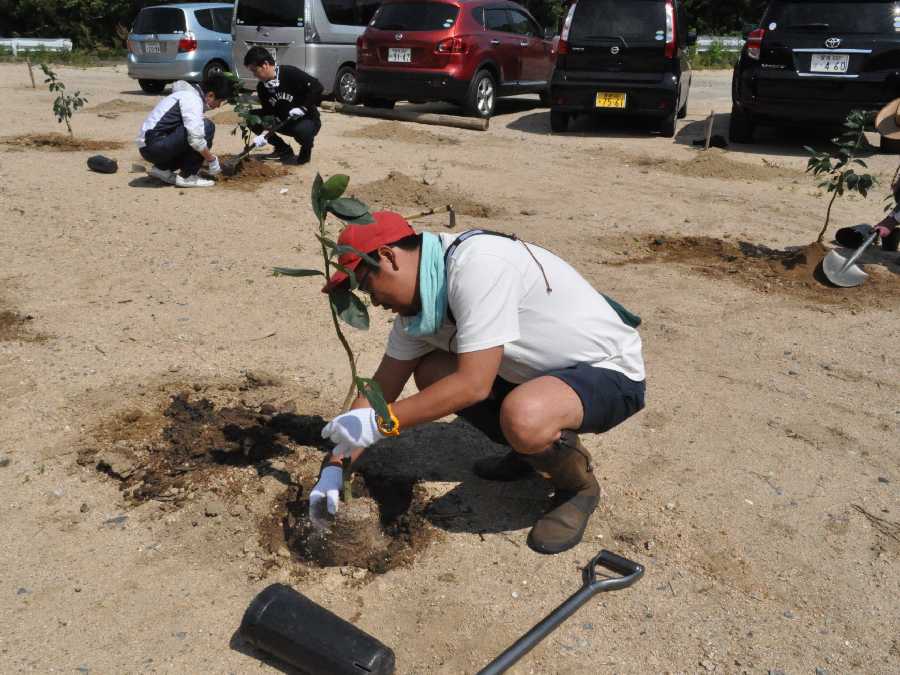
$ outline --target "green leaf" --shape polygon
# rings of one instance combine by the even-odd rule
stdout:
[[[275,267],[273,270],[273,276],[307,277],[312,276],[324,276],[323,272],[319,270],[299,268],[293,268]]]
[[[317,173],[312,186],[311,193],[311,201],[313,210],[320,223],[324,220],[326,214],[323,202],[322,196],[324,185],[321,175]]]
[[[338,245],[332,240],[326,237],[316,234],[316,238],[330,251],[333,251]]]
[[[350,268],[345,266],[338,263],[332,263],[334,267],[342,272],[348,276],[351,290],[355,290],[358,288],[358,284],[355,272]]]
[[[342,218],[346,225],[366,225],[375,223],[375,220],[369,212],[359,217],[355,218]]]
[[[356,377],[357,390],[366,398],[374,410],[376,414],[386,420],[390,419],[390,412],[382,390],[379,385],[374,379],[368,378]]]
[[[345,253],[352,253],[359,257],[374,267],[379,267],[379,262],[375,258],[367,254],[352,246],[340,244],[335,246],[333,250],[333,255],[339,256]]]
[[[368,206],[358,200],[351,198],[339,198],[331,201],[328,205],[328,210],[341,219],[356,219],[369,213]]]
[[[330,300],[339,318],[350,326],[362,330],[368,330],[369,326],[369,318],[367,310],[363,301],[350,291],[343,289],[336,289],[329,294]]]
[[[349,183],[349,176],[341,174],[333,175],[324,183],[323,190],[323,198],[330,200],[336,200],[344,193]]]

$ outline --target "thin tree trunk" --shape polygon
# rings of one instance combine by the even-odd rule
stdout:
[[[838,190],[835,190],[827,208],[826,217],[824,225],[817,238],[817,243],[821,244],[828,227],[829,223],[832,206],[838,194]]]

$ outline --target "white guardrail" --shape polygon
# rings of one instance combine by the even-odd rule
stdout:
[[[0,38],[0,50],[4,51],[11,50],[13,56],[17,57],[19,52],[42,51],[68,52],[72,51],[72,40],[61,38]]]
[[[696,47],[697,52],[704,52],[709,51],[713,44],[719,44],[722,50],[730,52],[737,52],[741,50],[744,44],[744,40],[739,37],[711,36],[699,36],[697,40]]]

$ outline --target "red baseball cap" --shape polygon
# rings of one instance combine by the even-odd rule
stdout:
[[[372,253],[382,246],[388,246],[416,233],[409,223],[398,213],[390,211],[379,211],[371,214],[375,222],[371,224],[361,225],[349,225],[341,232],[337,244],[342,245],[348,245],[366,254]],[[348,281],[348,275],[342,271],[337,271],[322,289],[323,293],[328,293],[336,289]],[[338,262],[345,267],[354,271],[363,259],[350,251],[339,256]]]

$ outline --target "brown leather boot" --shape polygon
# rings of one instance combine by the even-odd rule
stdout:
[[[590,517],[600,500],[600,487],[594,475],[590,455],[581,443],[577,435],[571,432],[564,432],[560,440],[541,453],[522,456],[536,471],[547,477],[556,488],[556,492],[551,509],[535,523],[526,542],[532,549],[540,553],[553,554],[568,550],[580,542]]]
[[[511,450],[504,455],[488,457],[477,460],[472,467],[474,473],[485,480],[506,482],[519,480],[532,475],[534,471],[531,465],[524,460],[520,454]]]

